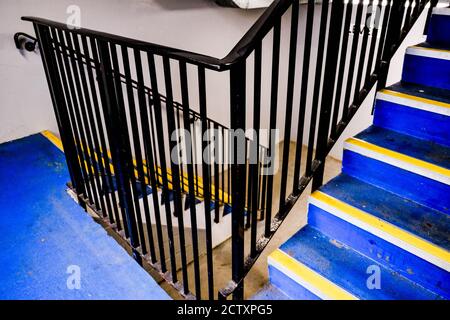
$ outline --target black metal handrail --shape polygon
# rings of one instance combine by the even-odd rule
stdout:
[[[326,157],[373,87],[384,88],[391,58],[428,3],[432,9],[438,1],[414,0],[392,0],[381,3],[373,1],[308,1],[301,9],[306,11],[306,20],[301,22],[299,0],[275,0],[226,57],[222,59],[87,29],[75,28],[41,18],[27,17],[22,19],[33,22],[38,40],[69,169],[72,187],[82,205],[89,207],[125,239],[138,262],[147,261],[187,297],[202,298],[202,283],[206,286],[207,297],[212,300],[219,287],[219,298],[243,298],[245,277],[311,180],[313,191],[322,184]],[[219,258],[213,255],[214,235],[212,220],[219,223],[224,216],[219,210],[220,190],[226,190],[231,210],[231,281],[225,284],[215,277],[214,266]],[[208,116],[207,72],[219,71],[229,75],[229,127]],[[208,148],[208,141],[193,139],[201,151],[200,164],[173,160],[179,156],[180,145],[170,137],[178,129],[184,129],[192,136],[209,136],[208,129],[218,129],[222,132],[213,149]],[[277,117],[283,116],[282,156],[280,162],[279,187],[275,188],[275,176],[263,174],[266,163],[277,151],[275,138],[271,135],[263,142],[261,135],[262,128],[281,129]],[[257,137],[244,139],[244,149],[240,149],[228,132],[243,130],[249,127],[255,130]],[[203,220],[206,275],[200,273],[202,237],[197,225]],[[297,131],[294,161],[290,161],[292,128]],[[196,192],[201,179],[203,212],[198,212]],[[282,32],[284,26],[288,44],[286,58],[282,56]],[[148,197],[142,195],[147,186],[164,193],[160,200],[157,191]],[[192,240],[192,265],[188,262],[187,238]],[[183,198],[188,199],[189,220],[184,219]],[[206,161],[224,159],[233,155],[231,164]],[[283,61],[287,61],[287,75],[280,74]],[[267,78],[271,89],[263,90],[262,82]],[[187,220],[190,224],[190,237],[185,233]],[[175,92],[180,92],[181,102],[175,102]],[[199,120],[197,125],[192,125],[192,117]],[[270,57],[270,63],[262,63],[265,57]],[[247,121],[247,111],[254,116]],[[191,83],[193,70],[196,80]],[[198,113],[191,108],[198,105]],[[195,157],[195,149],[188,154]],[[316,28],[315,19],[321,20]],[[318,49],[312,50],[315,41]],[[193,85],[197,95],[193,97]]]
[[[92,36],[109,41],[113,41],[118,44],[122,44],[145,51],[149,51],[188,63],[192,63],[207,68],[219,71],[229,70],[231,66],[247,58],[254,48],[255,41],[262,39],[270,30],[273,26],[273,20],[284,13],[289,7],[292,1],[286,0],[274,1],[272,5],[265,10],[263,14],[255,23],[232,50],[223,59],[188,51],[144,41],[138,40],[104,32],[83,28],[74,28],[62,23],[37,17],[26,16],[21,19],[37,24],[54,27],[63,30],[67,30],[81,35]]]

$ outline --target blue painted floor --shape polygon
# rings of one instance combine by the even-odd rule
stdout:
[[[41,135],[37,134],[25,138],[0,145],[0,299],[170,299],[149,274],[140,267],[115,240],[68,196],[65,185],[69,178],[63,153]],[[80,271],[80,289],[69,289],[66,282],[70,276],[66,270],[71,266],[78,266]]]

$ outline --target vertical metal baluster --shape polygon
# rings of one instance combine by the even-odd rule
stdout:
[[[130,142],[130,136],[128,130],[128,120],[126,116],[124,96],[122,90],[122,83],[119,75],[120,71],[117,54],[116,45],[110,43],[110,47],[112,66],[112,76],[116,94],[116,100],[118,108],[119,116],[122,122],[121,127],[123,131],[121,134],[123,138],[122,145],[123,150],[122,155],[128,158],[126,160],[131,189],[130,197],[133,199],[135,218],[137,222],[137,227],[141,251],[144,256],[147,252],[145,237],[143,230],[143,225],[137,190],[137,179],[135,173],[135,167],[133,161],[133,155]],[[127,75],[128,80],[126,84],[127,91],[128,105],[131,108],[135,106],[134,95],[131,85],[131,79],[130,75]],[[127,55],[126,47],[123,46],[121,51],[122,55]],[[127,60],[123,59],[125,69],[130,69],[126,64]]]
[[[412,11],[412,16],[411,14],[412,20],[411,18],[412,23],[411,25],[415,22],[419,15],[420,11],[420,0],[414,0],[414,7]]]
[[[342,17],[344,9],[344,0],[334,0],[331,9],[331,16],[329,26],[329,32],[323,84],[323,94],[321,102],[317,144],[316,159],[320,160],[320,167],[318,168],[312,184],[312,189],[315,190],[322,186],[324,173],[326,156],[328,151],[329,130],[332,105],[336,76],[336,70],[340,40],[340,35],[342,24]]]
[[[368,41],[369,33],[369,29],[364,23],[363,32],[363,38],[360,50],[357,74],[355,84],[355,89],[353,99],[353,105],[358,106],[361,104],[360,97],[362,93],[361,90],[361,82],[366,58]],[[367,9],[370,7],[374,0],[370,0]],[[364,21],[367,24],[367,10]],[[368,64],[366,68],[369,68]]]
[[[103,130],[102,125],[98,117],[96,121],[94,114],[97,114],[99,109],[99,104],[93,75],[92,66],[93,62],[89,50],[87,43],[86,36],[82,35],[81,38],[81,42],[86,61],[87,79],[90,86],[90,91],[92,98],[93,105],[88,110],[89,121],[92,126],[92,130],[94,141],[96,162],[98,166],[102,181],[104,184],[107,174],[101,153],[101,149],[99,137],[104,133]],[[101,194],[104,198],[109,221],[111,224],[118,223],[116,225],[119,231],[121,230],[120,221],[115,221],[118,216],[114,216],[114,211],[116,210],[116,203],[111,204],[111,200],[107,191],[102,189]],[[109,166],[109,161],[105,164]]]
[[[110,49],[108,43],[102,40],[98,40],[98,46],[100,61],[101,75],[100,82],[105,100],[103,111],[107,131],[116,175],[116,179],[119,192],[119,200],[123,210],[129,232],[129,238],[133,256],[138,263],[142,265],[142,260],[140,254],[137,249],[139,246],[138,232],[134,212],[132,196],[132,191],[130,185],[131,180],[129,175],[132,170],[132,163],[129,163],[129,156],[127,148],[124,145],[127,138],[125,134],[126,130],[122,127],[127,124],[122,117],[119,108],[119,103],[116,96],[118,88],[115,88],[113,72],[111,64]]]
[[[213,268],[212,245],[211,207],[210,180],[210,167],[207,163],[206,164],[202,156],[203,193],[204,194],[205,216],[206,238],[207,261],[208,279],[208,295],[210,300],[214,300],[214,277]],[[206,95],[205,70],[203,67],[198,67],[199,99],[200,114],[202,123],[202,155],[207,149],[207,141],[204,141],[205,133],[208,128],[207,116]],[[210,159],[209,152],[206,152],[208,159]]]
[[[253,184],[251,171],[251,167],[248,160],[250,155],[249,147],[249,143],[245,137],[245,159],[246,169],[249,173],[246,178],[246,184],[247,190],[245,208],[245,229],[246,229],[250,228],[251,224],[251,214],[252,210],[251,206],[252,192],[252,186]]]
[[[408,2],[404,4],[407,6],[405,13],[403,28],[403,32],[407,32],[409,29],[411,25],[412,19],[411,21],[412,5],[412,0],[408,0]]]
[[[282,163],[282,168],[279,203],[279,210],[281,213],[284,209],[286,198],[287,179],[290,147],[291,128],[292,118],[292,112],[294,93],[295,72],[296,66],[297,42],[299,11],[299,4],[296,0],[292,5],[290,38],[289,53],[287,89],[286,110],[284,130],[283,156]]]
[[[350,25],[353,9],[353,5],[351,1],[348,1],[346,7],[345,20],[343,30],[342,40],[341,51],[338,74],[337,83],[336,87],[339,89],[336,91],[334,103],[334,108],[332,120],[331,135],[331,139],[336,140],[338,135],[337,129],[339,112],[340,108],[343,89],[343,85],[347,55],[349,35]]]
[[[112,176],[114,172],[114,167],[108,153],[108,146],[105,137],[105,133],[107,136],[106,123],[107,119],[105,119],[105,129],[103,128],[102,119],[99,106],[95,106],[95,112],[100,134],[100,141],[102,150],[98,150],[102,158],[102,162],[104,162],[108,181],[106,183],[111,190],[110,194],[111,196],[114,212],[116,225],[119,232],[122,230],[122,223],[120,217],[122,217],[123,223],[123,229],[125,238],[129,238],[129,234],[127,218],[117,200],[114,188],[113,180]],[[96,75],[101,104],[101,108],[103,111],[106,107],[107,102],[105,94],[101,84],[102,78],[100,60],[98,53],[96,41],[91,36],[90,40],[90,44],[95,65]],[[116,180],[117,189],[119,193],[119,187]],[[103,192],[109,192],[106,188]]]
[[[86,189],[86,193],[87,199],[88,202],[92,200],[92,193],[91,186],[89,182],[89,176],[86,170],[87,156],[82,147],[82,141],[84,140],[82,134],[82,128],[80,128],[80,123],[79,119],[77,97],[73,80],[71,73],[71,69],[67,52],[67,46],[65,43],[63,34],[61,30],[58,30],[58,36],[62,51],[62,54],[68,87],[66,92],[66,96],[68,100],[68,106],[69,114],[74,130],[74,135],[76,147],[80,164],[81,171],[84,178],[83,178]],[[67,82],[63,81],[63,85]]]
[[[359,0],[359,2],[357,5],[355,23],[355,29],[358,28],[358,29],[353,31],[353,38],[351,50],[349,66],[348,69],[347,82],[346,86],[342,118],[344,122],[347,122],[349,118],[350,101],[354,80],[354,71],[356,63],[357,52],[359,43],[359,30],[361,23],[364,6],[364,0]],[[355,92],[359,89],[355,88]]]
[[[136,113],[136,105],[134,97],[130,67],[128,49],[126,46],[122,45],[121,48],[122,59],[124,71],[127,96],[128,101],[129,121],[131,125],[131,134],[133,138],[133,148],[131,145],[130,139],[128,131],[128,126],[126,126],[127,130],[128,143],[130,144],[129,152],[131,161],[133,164],[133,169],[130,173],[132,180],[131,186],[134,196],[134,204],[136,208],[136,215],[141,245],[142,254],[147,255],[147,249],[142,218],[137,188],[139,182],[141,187],[142,197],[143,204],[149,238],[149,242],[153,241],[149,236],[152,234],[146,187],[145,177],[143,169],[142,157]],[[122,86],[120,76],[119,62],[114,49],[112,52],[112,57],[114,72],[114,77],[117,87]],[[126,118],[125,109],[123,109],[122,115],[125,120]],[[131,148],[134,150],[135,160],[132,159],[133,155]],[[150,254],[154,259],[154,252]],[[152,252],[152,245],[149,246]],[[141,99],[138,103],[142,103]]]
[[[233,299],[242,301],[244,292],[244,283],[240,282],[244,274],[244,215],[245,193],[245,186],[246,168],[245,164],[237,163],[238,153],[237,144],[229,141],[229,145],[233,147],[231,170],[232,190],[232,280],[236,283],[237,287],[233,292]],[[233,66],[230,71],[230,114],[231,124],[230,129],[235,130],[241,129],[245,131],[246,99],[245,100],[246,90],[246,66],[244,61]]]
[[[84,207],[85,205],[81,198],[85,191],[82,174],[79,163],[76,147],[74,141],[74,137],[68,112],[69,107],[66,103],[61,85],[65,81],[59,77],[63,75],[62,65],[56,63],[55,58],[51,51],[50,34],[48,28],[40,25],[33,24],[35,31],[41,50],[41,56],[48,85],[50,90],[53,106],[57,121],[59,131],[63,145],[67,164],[71,179],[72,185],[77,195],[80,205]],[[59,66],[59,72],[58,71],[58,64]],[[58,75],[60,71],[61,75]]]
[[[369,51],[368,61],[366,71],[365,80],[364,80],[366,85],[370,85],[369,87],[373,86],[370,82],[373,68],[373,60],[375,55],[375,51],[377,40],[380,21],[378,21],[378,26],[377,23],[377,19],[381,19],[381,14],[382,10],[380,10],[380,17],[377,17],[378,8],[378,6],[374,8],[375,12],[374,14],[372,11],[372,18],[371,22],[372,26],[372,30],[371,41]]]
[[[85,102],[77,66],[77,60],[79,52],[77,50],[77,58],[75,55],[76,48],[75,50],[72,38],[72,33],[67,31],[64,32],[69,53],[69,60],[71,65],[73,78],[75,86],[76,97],[78,102],[74,105],[75,117],[78,124],[81,142],[81,150],[83,150],[86,169],[92,194],[89,202],[94,205],[94,209],[97,210],[100,208],[99,201],[99,194],[95,182],[95,173],[93,169],[94,163],[91,158],[90,151],[89,149],[92,147],[87,120],[85,112]]]
[[[161,170],[162,188],[162,194],[166,193],[164,197],[164,201],[167,225],[167,230],[169,242],[169,248],[171,268],[171,274],[173,283],[178,282],[174,241],[170,203],[170,200],[168,194],[169,189],[168,186],[168,179],[164,145],[164,138],[163,123],[161,111],[162,111],[161,102],[158,90],[157,76],[156,71],[155,62],[153,54],[148,53],[148,60],[151,83],[151,87],[154,95],[155,117],[155,125],[157,133],[158,147],[160,164],[160,168],[156,168],[157,172]]]
[[[77,56],[75,60],[78,65],[79,82],[81,79],[81,88],[84,98],[84,103],[80,104],[81,110],[82,120],[84,124],[85,132],[87,140],[87,144],[84,148],[88,148],[88,154],[90,157],[90,169],[94,176],[93,184],[95,180],[96,188],[96,194],[94,197],[100,205],[96,210],[100,209],[103,217],[107,216],[105,201],[100,191],[101,185],[100,180],[99,165],[97,165],[96,155],[96,151],[93,146],[96,138],[95,124],[93,120],[92,113],[91,97],[86,80],[86,73],[80,48],[79,39],[77,35],[72,33],[72,39]],[[89,63],[87,59],[85,63]]]
[[[256,133],[255,141],[256,147],[256,163],[251,164],[251,173],[253,184],[253,189],[251,203],[252,211],[247,213],[252,216],[251,235],[250,254],[252,257],[256,257],[257,223],[258,219],[257,214],[258,209],[259,183],[259,160],[260,156],[259,152],[260,138],[260,125],[261,103],[261,79],[262,57],[262,46],[261,41],[256,44],[254,55],[254,92],[253,115],[253,128]]]
[[[222,161],[221,165],[221,169],[222,175],[221,173],[222,191],[222,198],[224,207],[225,209],[225,205],[229,199],[225,200],[225,194],[226,190],[225,185],[225,177],[226,179],[225,170],[225,130],[223,126],[220,127],[221,137],[221,161]],[[229,196],[229,193],[226,194]]]
[[[264,153],[265,152],[263,147],[258,145],[259,153],[257,170],[259,177],[258,186],[257,201],[256,199],[257,209],[260,211],[258,219],[261,221],[264,220],[264,201],[262,201],[262,197],[264,190],[264,183],[262,183],[266,180],[264,179],[262,174],[261,173],[261,158],[263,157]]]
[[[219,137],[219,128],[217,123],[213,123],[214,129],[214,195],[215,199],[214,206],[215,213],[214,222],[219,224],[220,220],[220,200],[219,202],[220,197],[219,172]]]
[[[394,52],[398,45],[399,40],[401,35],[401,26],[404,10],[404,4],[405,0],[397,1],[392,1],[392,6],[390,12],[390,16],[389,21],[387,27],[385,44],[384,49],[382,55],[382,62],[380,66],[379,73],[380,76],[378,80],[377,86],[377,90],[383,89],[386,85],[387,77],[390,61]]]
[[[192,134],[190,118],[189,98],[188,87],[187,72],[186,63],[180,61],[179,65],[180,73],[180,81],[182,98],[184,127],[188,130],[189,136],[191,140],[191,145],[188,145],[188,141],[186,140],[187,164],[188,184],[189,191],[188,192],[190,213],[192,238],[194,271],[195,283],[195,294],[197,299],[201,299],[201,294],[200,271],[198,241],[197,224],[196,201],[196,196],[193,167],[192,160],[193,160],[192,153]]]
[[[294,195],[298,195],[300,191],[299,185],[300,181],[300,175],[302,151],[303,142],[304,126],[305,114],[308,90],[309,76],[309,69],[311,53],[311,45],[313,28],[315,5],[315,0],[308,0],[306,25],[302,66],[301,93],[299,107],[299,113],[297,127],[297,142],[295,158],[293,181],[293,191]],[[265,181],[263,181],[263,186],[265,186]],[[263,180],[267,179],[265,175]]]
[[[182,269],[184,294],[189,294],[189,287],[187,265],[186,251],[184,229],[184,223],[182,199],[180,187],[180,171],[178,165],[179,161],[178,157],[179,153],[176,141],[173,141],[171,137],[176,130],[175,123],[175,119],[173,102],[172,81],[171,76],[170,61],[168,57],[163,57],[163,63],[165,83],[166,93],[166,104],[169,140],[169,144],[171,152],[171,162],[172,184],[174,191],[174,202],[175,212],[178,219],[180,249]],[[174,155],[177,155],[177,159],[173,159]]]
[[[308,147],[306,167],[306,175],[308,176],[312,174],[312,164],[314,149],[316,139],[316,133],[317,117],[319,105],[319,101],[321,89],[322,75],[323,63],[323,59],[325,51],[325,44],[326,32],[328,24],[328,10],[329,2],[330,1],[326,0],[322,2],[321,18],[320,22],[319,41],[318,47],[315,76],[313,98],[311,114],[310,127],[308,141]]]
[[[125,76],[127,83],[127,93],[129,104],[129,113],[134,145],[136,168],[138,175],[138,179],[141,185],[142,199],[144,210],[144,214],[146,221],[146,229],[149,241],[150,256],[152,262],[156,262],[156,257],[153,239],[153,233],[148,200],[146,177],[144,171],[143,156],[141,148],[141,142],[136,111],[136,106],[134,98],[134,91],[131,82],[131,76],[128,49],[124,46],[122,46],[122,59],[125,72]],[[137,84],[138,104],[141,122],[142,124],[142,117],[146,115],[146,102],[144,88],[143,89],[144,84],[141,64],[140,50],[133,50],[134,56],[135,68],[138,82]],[[144,255],[147,253],[146,247],[142,245],[142,251]],[[143,119],[147,122],[147,117]],[[145,244],[145,237],[143,237],[144,242]],[[145,236],[143,232],[141,236]],[[137,199],[139,207],[139,200]]]
[[[155,168],[155,170],[160,167],[158,163],[158,157],[157,152],[158,148],[157,143],[157,135],[156,131],[155,118],[154,114],[153,107],[155,107],[155,99],[159,99],[159,96],[158,96],[153,93],[153,98],[152,103],[149,107],[150,127],[151,138],[151,142],[153,146],[152,150]],[[156,176],[155,176],[158,186],[163,186],[160,183],[158,178],[159,174],[156,170],[155,172]]]
[[[152,189],[152,198],[155,217],[156,228],[160,261],[161,272],[164,273],[167,271],[165,254],[163,231],[162,233],[161,215],[158,197],[158,177],[155,168],[157,169],[154,151],[156,149],[156,145],[154,141],[153,133],[154,131],[149,127],[149,121],[152,128],[153,126],[152,106],[149,100],[149,107],[150,111],[148,114],[146,106],[142,103],[141,114],[141,121],[143,140],[147,161],[147,171]],[[137,73],[138,83],[144,84],[143,78],[142,68],[138,68]],[[142,99],[143,89],[141,85],[138,89],[138,95],[139,99]],[[155,95],[153,98],[156,99]]]
[[[382,60],[382,55],[385,48],[385,44],[388,25],[388,21],[390,20],[390,14],[393,0],[389,1],[390,0],[387,0],[386,6],[384,10],[383,19],[380,36],[379,44],[377,49],[376,58],[375,74],[377,75],[377,81],[381,80],[380,79],[380,73],[381,71],[384,67],[384,63]]]
[[[280,40],[281,18],[277,18],[274,25],[273,34],[273,45],[272,68],[271,92],[270,109],[270,122],[269,126],[270,130],[276,129],[277,116],[278,98],[279,67],[280,44]],[[273,187],[273,173],[270,173],[268,178],[266,214],[265,229],[265,236],[268,237],[270,233],[272,215]],[[276,142],[272,141],[272,135],[269,131],[269,151],[271,160],[273,161],[275,152],[277,152],[276,147]]]

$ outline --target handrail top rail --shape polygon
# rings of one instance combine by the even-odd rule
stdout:
[[[227,55],[221,59],[214,57],[185,50],[144,41],[86,28],[70,28],[67,24],[43,18],[31,16],[24,16],[20,19],[37,24],[53,27],[68,31],[85,36],[95,36],[101,39],[114,42],[115,44],[128,46],[155,54],[166,56],[181,61],[193,64],[217,71],[222,71],[229,70],[231,66],[241,61],[249,56],[254,48],[256,41],[261,40],[270,30],[273,25],[273,19],[279,19],[284,12],[288,9],[293,0],[275,0],[264,12]]]

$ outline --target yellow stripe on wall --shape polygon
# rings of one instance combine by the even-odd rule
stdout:
[[[289,255],[284,252],[279,248],[270,254],[269,259],[275,262],[293,274],[297,277],[301,279],[302,282],[306,282],[316,289],[324,294],[328,299],[337,300],[357,300],[357,298],[327,279],[317,273],[304,265]]]
[[[412,100],[423,103],[429,104],[435,106],[446,108],[450,108],[450,104],[448,103],[438,101],[424,98],[416,96],[398,92],[390,90],[384,89],[383,89],[379,92],[389,95]]]
[[[393,158],[406,163],[431,171],[450,178],[450,170],[430,163],[425,161],[414,158],[392,150],[381,147],[359,139],[353,138],[348,138],[346,142],[377,153],[382,154],[388,157]]]
[[[403,242],[415,247],[420,250],[438,258],[450,264],[450,252],[416,236],[383,220],[365,212],[343,202],[320,191],[316,191],[311,196],[311,197],[336,209],[343,213],[384,232],[398,239]]]

